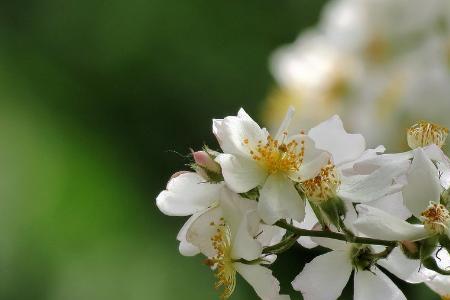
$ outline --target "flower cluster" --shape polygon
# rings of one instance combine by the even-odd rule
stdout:
[[[178,172],[170,179],[166,189],[159,194],[156,200],[158,208],[169,216],[190,216],[178,234],[180,253],[186,256],[201,254],[206,255],[205,263],[215,273],[217,289],[221,289],[221,299],[228,299],[234,291],[238,274],[250,284],[261,299],[269,300],[290,299],[288,295],[280,295],[280,284],[269,268],[279,255],[297,243],[307,248],[321,246],[331,250],[309,262],[292,282],[292,287],[303,294],[305,300],[333,300],[339,297],[351,276],[354,272],[354,298],[367,300],[406,299],[402,292],[382,270],[386,270],[408,283],[425,283],[445,299],[450,298],[450,216],[449,211],[450,161],[441,149],[449,132],[441,126],[423,121],[408,128],[406,139],[412,150],[403,153],[385,154],[383,146],[368,150],[363,135],[347,133],[339,117],[334,116],[307,131],[290,132],[294,110],[290,109],[280,127],[274,134],[259,126],[242,108],[237,115],[213,120],[213,131],[223,152],[216,152],[207,147],[192,154],[191,171]]]
[[[279,86],[269,97],[269,103],[267,119],[269,123],[276,123],[279,115],[273,112],[291,105],[302,109],[298,117],[304,124],[311,125],[338,112],[351,127],[360,130],[370,142],[394,145],[399,148],[404,146],[404,139],[401,144],[397,137],[399,133],[396,129],[409,126],[409,122],[422,118],[430,118],[450,127],[450,122],[446,113],[450,108],[448,97],[450,90],[450,3],[446,0],[394,0],[332,0],[325,6],[318,25],[301,34],[295,42],[276,51],[271,60],[271,70]]]

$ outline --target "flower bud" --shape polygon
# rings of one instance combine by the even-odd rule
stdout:
[[[434,144],[441,148],[445,143],[446,139],[448,135],[448,129],[439,125],[423,121],[421,121],[411,127],[407,131],[407,140],[408,144],[411,149],[415,149],[420,147],[424,147],[429,145]]]
[[[212,172],[220,172],[220,168],[219,164],[214,161],[210,154],[205,151],[197,151],[192,153],[195,163],[199,166]]]
[[[215,156],[212,150],[207,149],[201,151],[191,152],[194,160],[192,167],[198,174],[204,178],[209,181],[216,182],[222,181],[223,179],[221,172],[221,168],[219,164],[213,160]]]

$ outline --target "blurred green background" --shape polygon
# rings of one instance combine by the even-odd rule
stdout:
[[[0,299],[66,300],[79,299],[109,300],[174,299],[218,299],[213,287],[214,278],[199,258],[186,258],[179,255],[175,238],[183,219],[164,216],[155,207],[155,198],[173,172],[184,168],[186,160],[173,152],[188,153],[190,147],[199,148],[205,143],[218,147],[211,133],[211,119],[235,113],[241,105],[251,114],[259,116],[261,103],[273,83],[266,64],[269,54],[278,46],[292,41],[301,30],[316,23],[324,0],[248,0],[242,1],[108,0],[18,0],[0,1]],[[311,255],[295,248],[274,266],[285,289]],[[241,281],[232,299],[256,299],[254,292]],[[427,295],[422,287],[407,290],[410,299],[421,299]],[[298,292],[292,299],[300,299]]]

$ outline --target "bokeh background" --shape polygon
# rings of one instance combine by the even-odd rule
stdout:
[[[324,0],[247,0],[243,1],[169,0],[19,0],[0,2],[0,299],[71,300],[218,299],[213,286],[214,278],[200,258],[186,258],[179,255],[175,236],[184,219],[164,216],[155,207],[155,198],[173,172],[185,168],[190,147],[199,148],[205,143],[217,148],[211,132],[211,119],[235,113],[241,106],[261,121],[261,106],[273,83],[268,67],[269,54],[279,46],[293,41],[301,30],[316,23]],[[275,271],[281,278],[283,290],[289,291],[290,282],[314,253],[295,248],[275,264]],[[403,287],[409,299],[439,299],[421,286]],[[251,289],[241,280],[232,299],[257,299]],[[350,286],[342,299],[349,299]],[[292,299],[302,299],[297,292]]]

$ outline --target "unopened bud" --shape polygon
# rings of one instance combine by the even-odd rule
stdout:
[[[440,125],[423,121],[421,121],[411,127],[407,131],[407,140],[408,144],[411,149],[415,149],[421,147],[423,147],[434,144],[441,148],[445,143],[446,139],[448,135],[448,129]]]
[[[209,171],[217,173],[220,172],[220,165],[214,161],[210,154],[205,151],[197,151],[192,153],[195,163],[199,166]]]
[[[216,153],[206,147],[205,151],[200,151],[192,152],[192,157],[193,155],[194,162],[191,166],[195,171],[195,172],[201,176],[206,180],[212,182],[218,182],[223,181],[223,178],[220,165],[214,161],[215,155]]]

